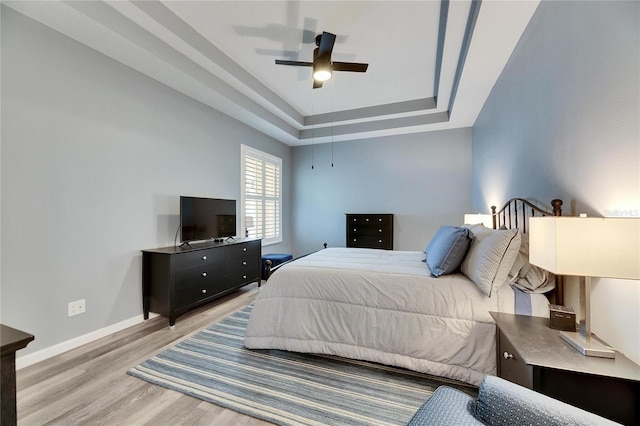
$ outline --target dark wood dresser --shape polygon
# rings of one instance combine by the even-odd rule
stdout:
[[[4,426],[17,425],[16,377],[16,359],[15,355],[16,351],[25,348],[30,342],[34,340],[34,336],[28,333],[0,324],[0,353],[1,357],[0,370],[1,375],[0,388],[0,396],[1,400],[0,413],[1,419],[0,424]]]
[[[216,242],[198,243],[191,246],[173,246],[142,251],[143,318],[148,319],[150,310],[168,317],[170,326],[174,325],[177,317],[190,309],[223,296],[253,282],[261,282],[261,239],[244,239],[227,242]]]
[[[346,247],[368,248],[393,250],[393,214],[346,214]]]
[[[558,330],[549,328],[547,318],[525,316],[502,313],[490,312],[497,325],[496,337],[497,375],[503,378],[554,398],[623,424],[640,425],[640,366],[617,352],[614,359],[584,356],[561,338]]]

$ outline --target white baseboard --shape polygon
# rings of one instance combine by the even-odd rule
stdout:
[[[16,357],[16,370],[27,367],[36,363],[52,357],[94,341],[143,322],[145,321],[142,314],[137,316],[89,333],[66,341],[23,356]],[[149,317],[150,319],[159,315],[150,312]]]

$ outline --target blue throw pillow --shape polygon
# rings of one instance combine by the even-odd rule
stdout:
[[[438,277],[443,275],[452,273],[457,270],[467,254],[473,235],[468,228],[445,225],[440,228],[429,243],[426,249],[426,262],[430,269],[433,276]]]

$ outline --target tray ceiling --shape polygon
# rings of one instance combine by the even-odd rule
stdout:
[[[70,2],[2,1],[8,6],[126,65],[289,145],[298,145],[472,126],[485,101],[540,1],[431,1],[76,1]],[[325,30],[337,35],[332,60],[370,63],[366,73],[334,72],[334,77],[318,89],[312,89],[311,68],[275,65],[275,58],[312,62],[315,36]]]

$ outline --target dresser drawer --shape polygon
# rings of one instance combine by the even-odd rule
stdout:
[[[207,298],[213,297],[225,290],[224,279],[197,284],[193,283],[184,287],[180,292],[176,294],[176,309],[183,308],[200,302]]]
[[[349,237],[348,246],[349,247],[379,248],[384,249],[391,245],[391,244],[388,238],[379,238],[375,236],[369,236],[365,235],[363,236]]]
[[[218,262],[199,266],[194,268],[178,271],[176,274],[176,281],[175,285],[176,293],[183,290],[183,288],[196,284],[214,281],[218,278],[223,280],[224,276],[224,266],[225,268],[224,262]]]
[[[189,269],[200,266],[204,266],[213,263],[225,261],[225,253],[224,249],[214,248],[216,249],[200,250],[179,254],[181,255],[176,256],[176,269],[179,271]]]
[[[392,220],[392,215],[386,214],[348,214],[348,223],[354,225],[359,225],[369,226],[376,227],[374,226],[388,227]]]
[[[178,308],[189,305],[198,301],[214,295],[224,289],[225,276],[219,272],[224,271],[224,263],[213,263],[207,265],[177,272],[176,277],[176,304]]]
[[[381,226],[364,226],[354,225],[348,228],[348,235],[353,238],[368,236],[380,238],[384,238],[389,239],[391,232],[390,228],[385,228]]]
[[[500,377],[528,388],[533,389],[533,372],[531,367],[525,363],[515,349],[507,339],[502,332],[498,332],[498,352],[499,356],[498,360],[499,364],[498,369]]]
[[[373,227],[357,226],[353,226],[348,229],[347,235],[351,238],[357,238],[368,237],[389,240],[391,239],[391,230],[377,227],[378,226]]]
[[[238,244],[227,247],[227,259],[239,258],[247,256],[253,258],[260,257],[261,249],[261,242],[262,241],[258,240],[240,244]]]
[[[227,261],[227,279],[230,285],[238,285],[254,281],[259,281],[261,273],[260,268],[260,263],[244,258],[239,258],[235,259],[231,259]]]

